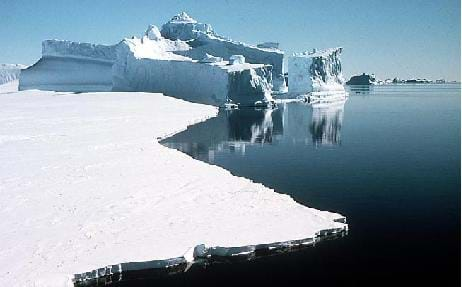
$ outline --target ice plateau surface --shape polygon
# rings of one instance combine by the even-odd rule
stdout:
[[[73,274],[124,262],[171,258],[182,256],[192,247],[202,244],[209,246],[242,246],[315,237],[322,230],[337,228],[344,229],[347,225],[336,221],[341,215],[309,208],[297,203],[291,198],[244,178],[234,176],[222,168],[197,161],[182,153],[160,145],[157,140],[184,129],[189,125],[216,115],[217,107],[190,103],[158,94],[146,93],[83,93],[79,94],[38,91],[23,91],[0,95],[1,112],[0,117],[0,198],[0,245],[0,286],[71,286]]]

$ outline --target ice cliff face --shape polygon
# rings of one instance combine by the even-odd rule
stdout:
[[[232,55],[243,55],[248,63],[272,65],[272,70],[273,90],[284,90],[286,87],[283,75],[284,71],[283,62],[284,54],[281,50],[277,49],[279,43],[268,42],[260,45],[260,47],[248,45],[244,43],[234,41],[216,34],[211,25],[198,22],[183,12],[183,13],[173,17],[170,21],[162,26],[161,32],[162,36],[168,39],[175,40],[180,39],[188,42],[192,48],[191,50],[174,52],[191,58],[197,60],[203,59],[206,54],[208,54],[228,60]]]
[[[342,48],[333,48],[317,52],[316,51],[297,54],[295,54],[288,59],[289,78],[288,79],[289,93],[304,94],[306,93],[317,92],[344,91],[344,81],[341,64],[340,55],[342,51]]]
[[[22,70],[26,68],[26,66],[18,64],[0,64],[0,85],[3,84],[19,79],[20,74]]]
[[[173,41],[166,39],[159,39],[152,41],[146,37],[142,39],[126,39],[119,46],[117,50],[117,60],[112,69],[113,89],[119,91],[138,91],[161,92],[168,95],[196,102],[221,106],[228,102],[232,102],[245,106],[253,106],[257,102],[267,103],[271,101],[271,67],[266,65],[238,64],[232,65],[218,57],[209,56],[199,61],[172,53],[176,51],[185,51],[184,43],[179,40]]]

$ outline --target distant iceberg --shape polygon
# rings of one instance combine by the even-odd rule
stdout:
[[[377,83],[376,79],[374,74],[371,74],[371,75],[363,73],[362,75],[358,75],[352,76],[348,82],[345,83],[348,85],[376,85]]]

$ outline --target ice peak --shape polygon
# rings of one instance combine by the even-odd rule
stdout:
[[[145,33],[145,37],[146,36],[151,40],[158,40],[162,38],[161,34],[157,26],[153,25],[149,25]]]
[[[168,22],[173,23],[197,23],[197,21],[191,17],[185,12],[184,11],[180,13],[172,17],[172,19]]]

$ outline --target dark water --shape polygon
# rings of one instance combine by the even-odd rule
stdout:
[[[217,117],[196,125],[164,142],[168,146],[179,149],[198,159],[224,167],[234,174],[250,178],[291,196],[300,203],[320,209],[338,212],[346,216],[351,230],[346,237],[319,243],[315,247],[292,253],[232,264],[219,264],[162,279],[137,281],[136,286],[175,285],[188,286],[229,286],[234,285],[257,286],[263,285],[278,286],[298,285],[309,286],[373,286],[378,285],[399,286],[460,285],[460,85],[413,85],[364,88],[350,91],[350,97],[346,102],[333,105],[313,106],[297,103],[285,104],[274,110],[249,110],[221,111]],[[120,285],[135,286],[132,282]]]

